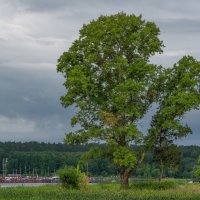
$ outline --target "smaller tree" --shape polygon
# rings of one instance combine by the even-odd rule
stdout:
[[[194,172],[194,175],[197,180],[200,181],[200,168],[196,168]]]
[[[155,157],[155,161],[160,163],[160,167],[159,180],[160,181],[162,180],[165,169],[168,168],[174,169],[175,168],[179,165],[180,161],[181,152],[180,151],[177,147],[176,145],[168,143],[164,143],[166,144],[162,144],[162,146],[157,148],[155,147],[153,150],[154,155]]]
[[[147,137],[147,141],[148,147],[152,149],[155,155],[158,159],[160,164],[160,176],[159,180],[163,179],[162,178],[163,172],[163,167],[170,164],[169,162],[173,163],[174,161],[173,157],[178,158],[178,154],[179,154],[175,145],[173,145],[174,140],[184,137],[192,132],[189,126],[181,121],[185,113],[193,109],[198,109],[200,102],[200,63],[190,56],[185,56],[176,64],[170,69],[164,69],[161,74],[157,82],[157,90],[160,94],[158,100],[158,109],[155,115],[153,116],[149,133]]]
[[[200,183],[200,158],[199,156],[197,163],[198,164],[194,171],[194,176]]]

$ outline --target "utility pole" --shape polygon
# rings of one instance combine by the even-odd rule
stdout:
[[[48,178],[49,176],[49,165],[48,167]]]
[[[37,167],[35,170],[36,174],[37,179],[38,178]]]
[[[20,176],[22,176],[21,172],[22,173],[21,167],[21,163],[20,165]]]
[[[5,177],[7,174],[7,168],[8,160],[9,159],[5,158]]]
[[[43,172],[43,168],[41,166],[40,175],[42,178],[44,176]]]
[[[7,176],[8,168],[8,158],[6,158],[6,174]]]
[[[3,171],[3,176],[4,178],[7,174],[7,169],[8,159],[7,158],[3,158],[3,165],[2,163]]]
[[[33,172],[32,176],[34,177],[34,169],[33,167]]]
[[[31,175],[30,169],[31,171],[30,166],[29,164],[29,166],[29,178]]]
[[[2,169],[3,175],[4,178],[4,165],[5,167],[4,162],[4,157],[3,160],[2,167],[3,171]]]
[[[27,178],[27,169],[25,164],[25,175]]]

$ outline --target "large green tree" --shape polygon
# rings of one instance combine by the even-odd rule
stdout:
[[[63,107],[76,106],[76,114],[71,120],[72,127],[77,124],[81,127],[79,130],[72,132],[66,134],[65,142],[70,144],[85,143],[89,141],[105,141],[107,144],[107,148],[90,151],[94,154],[98,154],[101,156],[108,156],[113,163],[119,168],[121,185],[122,187],[128,185],[128,179],[138,162],[137,155],[130,149],[130,143],[138,141],[142,134],[138,129],[136,124],[138,119],[141,119],[147,112],[154,99],[155,94],[153,84],[157,74],[157,67],[149,62],[149,58],[156,53],[161,53],[163,44],[158,37],[160,31],[153,22],[146,22],[141,16],[129,15],[122,13],[109,16],[101,16],[97,19],[82,27],[79,38],[75,40],[69,49],[58,60],[57,70],[63,74],[66,79],[64,85],[67,91],[65,96],[60,97]]]
[[[185,56],[180,60],[172,68],[164,69],[157,81],[157,88],[160,94],[158,100],[158,108],[155,114],[152,119],[151,126],[149,133],[147,137],[148,144],[150,148],[154,153],[160,163],[160,176],[159,180],[162,179],[164,167],[177,163],[177,157],[178,153],[174,144],[173,145],[174,140],[181,138],[191,133],[192,133],[191,129],[188,125],[183,123],[182,119],[187,112],[193,109],[199,109],[200,101],[200,63],[191,56]],[[173,153],[173,157],[171,156]]]

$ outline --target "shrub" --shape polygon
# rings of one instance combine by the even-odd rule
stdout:
[[[83,173],[82,172],[81,186],[81,188],[85,189],[83,190],[88,190],[89,179],[88,176]]]
[[[89,181],[88,180],[87,176],[78,169],[77,169],[73,167],[65,167],[65,168],[58,170],[58,173],[63,186],[63,187],[73,189],[80,189],[82,186],[85,189],[87,189],[87,185]]]
[[[156,182],[148,181],[146,182],[138,182],[132,183],[130,187],[136,189],[145,189],[160,190],[173,189],[177,187],[177,183],[176,183],[172,181]]]
[[[199,181],[200,181],[200,168],[199,167],[195,169],[194,174],[195,178]]]

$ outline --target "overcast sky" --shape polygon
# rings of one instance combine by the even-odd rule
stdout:
[[[164,42],[165,46],[163,54],[154,56],[151,61],[169,68],[183,56],[190,54],[200,61],[200,1],[196,0],[166,0],[168,1],[155,0],[69,0],[0,0],[0,90],[0,141],[28,141],[32,140],[48,142],[62,142],[64,138],[64,133],[70,129],[70,119],[73,114],[73,109],[65,109],[61,107],[59,99],[61,95],[65,93],[62,83],[64,81],[61,74],[57,74],[56,69],[57,60],[63,51],[67,51],[73,40],[77,38],[79,29],[85,24],[101,15],[108,15],[123,11],[129,14],[133,14],[137,15],[142,14],[144,19],[154,21],[159,27],[161,31],[160,37]],[[195,144],[200,145],[200,115],[199,111],[194,111],[186,115],[184,119],[192,128],[194,134],[182,140],[182,144]],[[140,122],[138,127],[145,131],[150,117],[146,117],[145,122]]]

